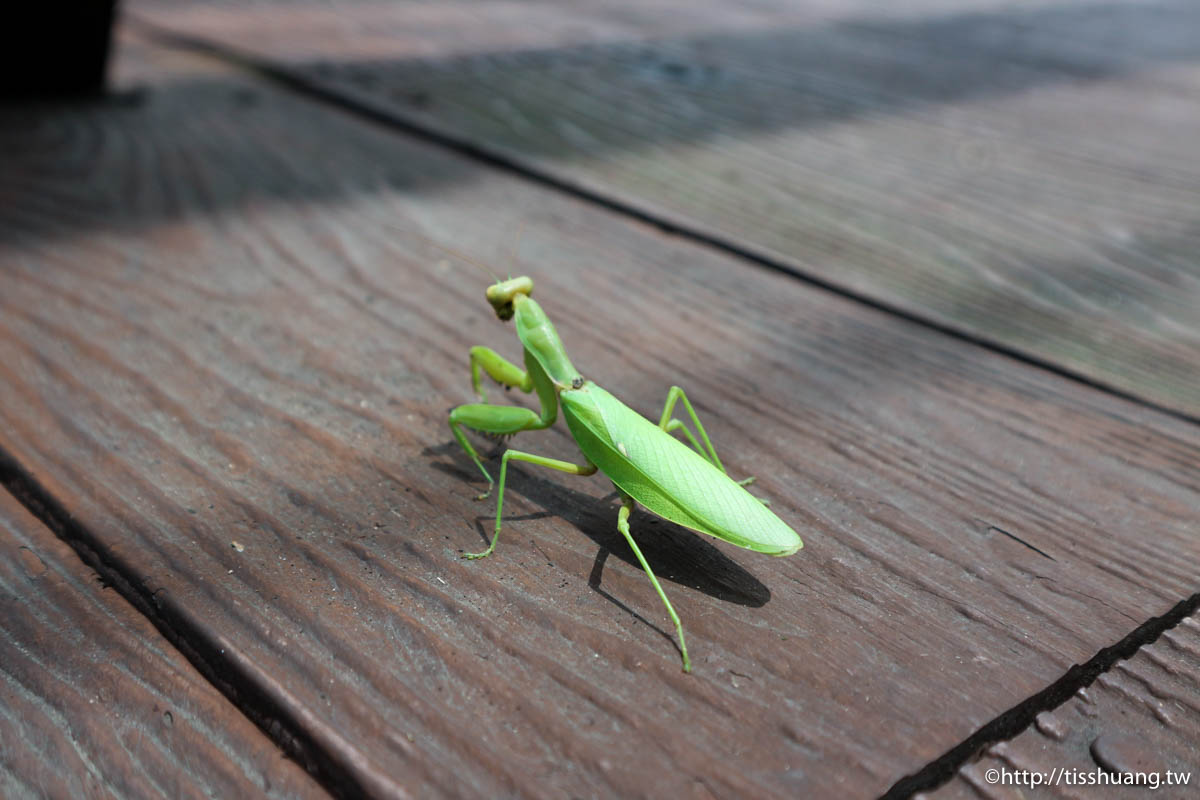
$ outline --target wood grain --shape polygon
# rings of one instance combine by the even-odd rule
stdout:
[[[1013,740],[992,747],[984,757],[962,769],[954,781],[928,796],[941,800],[956,798],[1031,798],[1145,797],[1149,792],[1156,797],[1177,798],[1195,797],[1200,773],[1200,618],[1193,615],[1083,690],[1071,702],[1038,717],[1036,725]],[[1071,784],[1060,778],[1056,786],[1005,785],[988,781],[989,769],[1042,774],[1047,784],[1055,769],[1070,771]],[[1096,773],[1099,768],[1112,779],[1146,772],[1146,786],[1083,783],[1078,776]],[[1183,786],[1181,775],[1190,779]]]
[[[876,794],[1200,586],[1200,436],[1193,426],[754,267],[242,77],[208,61],[124,39],[117,76],[145,87],[106,106],[43,110],[4,121],[0,173],[0,212],[0,447],[29,486],[207,660],[242,703],[270,702],[284,734],[305,738],[338,776],[335,788],[379,796],[815,796]],[[805,550],[784,560],[756,557],[636,513],[632,527],[686,625],[696,674],[683,676],[658,601],[615,529],[616,510],[604,482],[514,469],[505,536],[489,561],[461,560],[483,540],[491,507],[471,501],[480,484],[445,427],[446,408],[470,400],[466,348],[486,342],[515,357],[515,339],[483,302],[484,276],[431,243],[431,239],[503,269],[519,232],[520,259],[579,368],[638,409],[654,414],[672,383],[684,384],[731,473],[759,475],[758,492],[805,537]],[[518,439],[523,449],[569,459],[576,450],[561,428]]]
[[[6,492],[0,491],[0,647],[0,795],[6,798],[174,798],[239,797],[321,798],[329,796],[216,691],[142,616],[79,560],[78,556]]]
[[[1200,6],[1179,0],[1137,3],[1102,1],[906,3],[898,11],[860,3],[711,2],[491,3],[372,2],[231,4],[137,0],[134,14],[172,31],[203,38],[279,66],[303,82],[489,152],[769,260],[813,279],[1200,420],[1200,270],[1196,259],[1200,174],[1193,167],[1200,116],[1187,100],[1200,84]]]

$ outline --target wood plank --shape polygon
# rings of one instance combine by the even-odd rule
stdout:
[[[311,798],[329,797],[307,774],[243,716],[140,615],[9,494],[0,490],[0,647],[0,795],[11,800],[39,797],[206,798],[260,797]]]
[[[206,657],[220,662],[244,702],[272,702],[286,734],[309,741],[350,789],[381,795],[829,796],[875,794],[1200,586],[1200,436],[1193,426],[758,269],[269,87],[201,59],[125,42],[117,75],[149,85],[134,101],[23,116],[3,129],[0,176],[0,204],[0,445],[24,475]],[[482,275],[427,242],[432,238],[503,268],[519,231],[521,260],[579,367],[642,411],[654,413],[672,382],[685,385],[732,473],[759,475],[759,492],[806,537],[806,550],[785,560],[757,557],[636,514],[633,528],[687,626],[696,674],[682,675],[657,598],[618,535],[606,484],[520,468],[511,479],[506,537],[488,562],[462,561],[482,540],[490,509],[471,500],[480,483],[448,435],[446,407],[470,400],[465,351],[483,341],[515,355],[513,335],[484,306]],[[569,459],[577,452],[561,428],[519,439],[527,449]]]
[[[386,114],[424,127],[762,257],[817,280],[1200,420],[1200,265],[1196,258],[1200,175],[1193,167],[1200,117],[1189,98],[1200,84],[1200,6],[1177,0],[1122,5],[1104,1],[905,3],[897,10],[861,3],[621,1],[555,4],[536,2],[426,4],[413,2],[260,3],[248,8],[221,3],[139,0],[131,5],[140,19],[254,54],[310,83]]]
[[[1200,617],[1194,614],[1128,660],[1120,663],[1063,706],[1038,716],[1036,725],[1012,740],[993,746],[983,758],[963,768],[952,782],[930,795],[938,800],[957,798],[1030,798],[1145,797],[1149,786],[1157,797],[1195,797],[1200,776]],[[1099,770],[1111,781],[1146,781],[1142,787],[1128,783],[1100,784]],[[1041,779],[1018,777],[1018,772],[1040,775]],[[1007,784],[1000,783],[1001,770],[1008,772]],[[1039,779],[1043,785],[1029,785]]]

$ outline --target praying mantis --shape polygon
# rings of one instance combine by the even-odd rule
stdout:
[[[584,457],[578,464],[511,449],[504,451],[500,467],[495,530],[486,551],[464,554],[472,560],[492,555],[500,535],[506,475],[509,461],[520,461],[584,477],[601,471],[613,482],[621,501],[616,525],[643,568],[674,624],[685,673],[692,671],[681,621],[630,532],[629,517],[636,503],[671,522],[757,552],[775,556],[788,556],[803,547],[799,535],[743,487],[755,479],[734,481],[728,475],[686,394],[679,386],[671,386],[658,425],[633,410],[574,368],[549,317],[532,297],[533,281],[527,276],[498,281],[487,289],[486,298],[501,321],[513,320],[524,352],[524,369],[485,346],[470,348],[471,386],[481,402],[457,406],[449,412],[449,425],[455,438],[487,480],[490,488],[476,499],[487,498],[496,484],[464,432],[464,427],[499,438],[554,425],[560,406],[569,430]],[[537,394],[540,412],[521,407],[490,404],[481,383],[481,371],[503,386]],[[672,413],[681,400],[700,440]],[[671,434],[682,430],[688,445]]]

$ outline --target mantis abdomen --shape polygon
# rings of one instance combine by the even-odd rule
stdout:
[[[588,380],[581,388],[562,391],[559,398],[568,427],[586,458],[610,478],[617,487],[653,513],[685,527],[761,553],[780,556],[792,554],[802,547],[801,538],[765,505],[708,460],[681,441],[663,433],[659,426],[637,413],[601,387]]]

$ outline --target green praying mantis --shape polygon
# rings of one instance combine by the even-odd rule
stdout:
[[[506,473],[510,461],[525,462],[584,477],[601,471],[613,482],[621,501],[616,525],[645,571],[674,624],[685,673],[692,671],[681,621],[630,532],[629,517],[637,502],[656,515],[685,527],[764,554],[786,557],[803,547],[799,535],[743,487],[755,479],[736,481],[729,477],[683,389],[671,387],[658,425],[635,412],[599,385],[584,378],[572,364],[549,317],[532,297],[533,281],[526,276],[499,281],[488,288],[485,295],[501,321],[515,319],[516,332],[524,351],[524,369],[481,345],[470,349],[471,382],[480,402],[452,408],[448,422],[455,438],[488,480],[489,490],[476,499],[487,498],[496,484],[464,432],[465,427],[496,438],[549,427],[555,423],[560,405],[568,428],[583,455],[583,463],[578,464],[511,449],[505,450],[501,461],[494,533],[486,550],[464,555],[473,560],[493,553],[500,535]],[[537,394],[541,412],[522,407],[489,404],[481,382],[481,371],[503,386]],[[681,400],[700,440],[672,413]],[[688,444],[670,434],[682,430]]]

